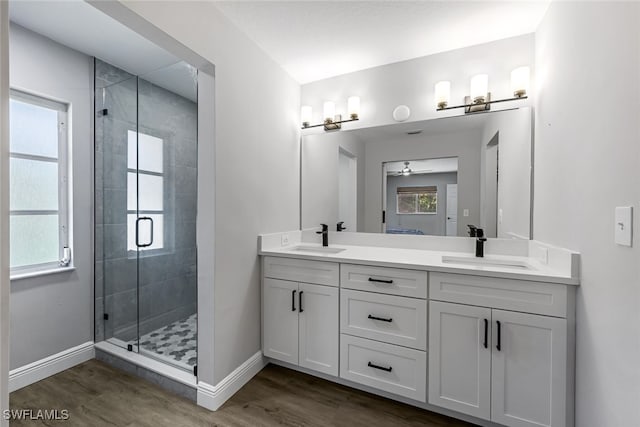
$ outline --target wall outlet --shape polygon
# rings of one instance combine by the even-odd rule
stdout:
[[[632,223],[633,207],[615,207],[615,243],[619,245],[631,247],[632,245]]]
[[[463,211],[463,215],[464,217],[468,217],[469,215],[469,209],[464,209]]]
[[[289,245],[289,235],[287,234],[282,234],[281,237],[281,246],[285,246]]]

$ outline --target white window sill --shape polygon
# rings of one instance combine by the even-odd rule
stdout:
[[[44,270],[25,272],[16,273],[10,275],[10,281],[20,280],[25,279],[43,276],[55,274],[75,271],[75,266],[69,266],[67,267],[61,267],[48,269]]]

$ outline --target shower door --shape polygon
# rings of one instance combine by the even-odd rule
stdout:
[[[97,202],[96,243],[103,241],[102,272],[96,262],[96,290],[99,275],[103,283],[104,338],[114,344],[183,369],[194,369],[196,361],[196,264],[197,144],[197,100],[186,97],[191,92],[175,93],[167,80],[176,79],[176,69],[155,71],[152,75],[131,77],[114,84],[107,85],[96,90],[96,166],[101,156],[103,168],[100,177],[96,169],[96,201],[101,191],[102,205]],[[96,62],[96,85],[98,89],[100,72],[109,78],[123,71],[104,63]],[[189,81],[195,86],[195,78]]]
[[[131,188],[131,150],[136,151],[136,141],[129,138],[130,133],[137,134],[138,110],[137,104],[138,78],[127,73],[123,72],[101,79],[96,78],[95,109],[95,151],[96,249],[96,294],[103,297],[95,302],[97,313],[101,302],[103,308],[102,319],[96,319],[96,326],[103,325],[103,337],[99,336],[101,331],[96,327],[96,339],[106,338],[115,345],[137,351],[139,298],[138,275],[138,252],[136,248],[132,248],[128,237],[131,232],[128,211],[137,204],[136,187]],[[96,63],[96,74],[101,68]]]

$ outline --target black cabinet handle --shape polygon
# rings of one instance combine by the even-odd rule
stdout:
[[[302,299],[303,291],[300,291],[299,294],[299,311],[301,314],[304,310],[303,311]]]
[[[295,302],[295,298],[296,290],[293,290],[292,293],[292,311],[296,311]]]
[[[488,319],[484,319],[484,341],[483,345],[486,350],[488,347]]]
[[[497,327],[497,342],[496,349],[499,351],[501,351],[501,323],[500,321],[496,321]]]
[[[381,370],[388,372],[390,372],[392,371],[392,367],[391,366],[387,367],[380,366],[372,363],[372,362],[369,361],[368,364],[369,367]]]
[[[383,318],[371,315],[370,313],[368,316],[368,319],[376,320],[386,322],[392,322],[392,318]]]
[[[393,280],[391,280],[375,279],[370,277],[368,280],[370,282],[383,283],[388,284],[392,284],[393,282]]]

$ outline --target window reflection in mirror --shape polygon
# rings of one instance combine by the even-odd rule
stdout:
[[[385,221],[382,225],[382,232],[391,234],[434,235],[443,236],[448,235],[457,236],[457,191],[458,157],[439,159],[409,159],[398,162],[385,162],[383,166],[382,185],[385,190],[386,198],[383,202],[386,213]]]

